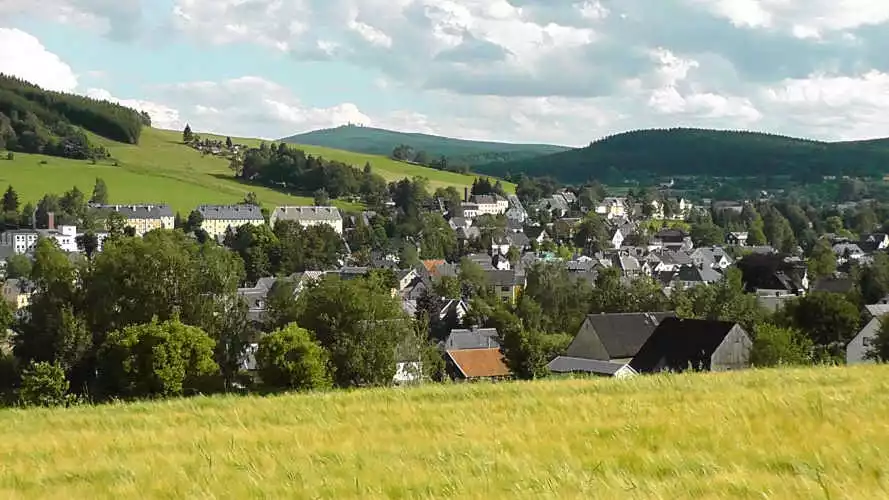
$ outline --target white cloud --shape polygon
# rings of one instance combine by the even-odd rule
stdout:
[[[86,90],[85,94],[89,97],[96,99],[117,103],[135,110],[148,113],[152,120],[152,126],[159,128],[172,129],[184,128],[184,122],[181,118],[178,110],[165,105],[153,102],[135,99],[123,99],[115,97],[108,91],[104,89],[99,89],[91,88]]]
[[[0,72],[18,77],[29,81],[49,90],[62,91],[71,91],[76,88],[78,81],[77,77],[70,66],[64,62],[56,55],[48,51],[37,38],[21,30],[0,28]]]
[[[72,25],[120,40],[130,40],[136,35],[142,16],[142,0],[1,0],[0,5],[0,19],[7,19],[17,15],[26,15]]]

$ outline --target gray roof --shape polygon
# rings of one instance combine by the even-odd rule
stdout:
[[[452,330],[447,338],[444,342],[444,349],[449,350],[480,349],[493,348],[499,348],[498,335],[498,331],[494,328],[484,328],[475,330],[459,329]]]
[[[112,205],[93,205],[93,207],[102,210],[110,210],[119,213],[129,219],[158,219],[162,217],[173,217],[174,215],[171,206],[164,204],[118,204]]]
[[[552,360],[547,366],[549,370],[555,373],[590,373],[600,375],[613,376],[627,364],[606,361],[566,356],[559,356]]]
[[[328,206],[280,206],[275,208],[273,215],[280,220],[309,221],[338,221],[343,220],[340,212],[336,207]]]
[[[482,204],[496,204],[498,200],[496,196],[492,195],[475,195],[470,198],[471,202],[481,205]]]
[[[651,334],[664,318],[676,316],[671,312],[656,312],[654,313],[630,313],[596,314],[588,315],[576,337],[566,352],[567,356],[591,359],[607,360],[633,357],[647,340]]]
[[[888,314],[889,314],[889,304],[874,304],[870,305],[866,305],[865,307],[869,314],[873,315],[872,316],[880,318]]]
[[[524,276],[515,270],[503,270],[487,269],[486,273],[489,281],[492,286],[509,286],[524,285]]]
[[[204,220],[234,220],[257,221],[265,221],[260,207],[254,205],[242,204],[236,205],[201,205],[196,209],[203,216]]]
[[[686,282],[714,283],[723,279],[723,275],[709,266],[698,266],[690,265],[681,267],[678,272],[678,280]]]

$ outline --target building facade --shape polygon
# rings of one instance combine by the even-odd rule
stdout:
[[[327,225],[334,229],[338,234],[343,234],[343,219],[339,211],[336,207],[328,206],[280,206],[275,208],[270,217],[270,223],[273,227],[280,220],[291,220],[297,222],[303,227],[307,227],[319,225]]]
[[[129,205],[96,205],[93,207],[121,214],[127,221],[127,226],[132,227],[134,229],[137,236],[141,236],[150,231],[157,229],[174,229],[174,214],[170,205],[158,204],[131,204]]]
[[[206,232],[209,236],[216,238],[225,235],[226,231],[230,228],[234,230],[245,225],[251,225],[258,226],[266,223],[259,206],[243,204],[237,205],[201,205],[196,209],[202,216],[201,229]]]

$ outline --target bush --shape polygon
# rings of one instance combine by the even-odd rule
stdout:
[[[43,406],[47,407],[64,405],[66,401],[66,394],[69,388],[69,383],[61,366],[45,362],[33,362],[23,371],[19,396],[21,404],[28,406]]]
[[[10,151],[11,152],[7,152],[6,157],[7,160],[11,161],[15,159],[15,157],[14,153]]]
[[[156,320],[146,324],[133,326],[111,333],[100,351],[99,361],[100,369],[99,376],[106,396],[139,397],[175,396],[209,387],[211,377],[219,373],[219,368],[213,358],[215,343],[202,329],[182,324],[177,318],[159,324]]]
[[[790,328],[783,328],[770,324],[756,325],[754,340],[750,358],[751,364],[757,367],[762,367],[796,365],[812,364],[813,343],[808,338],[797,330]]]
[[[271,389],[310,390],[330,387],[331,382],[327,369],[328,356],[326,352],[307,330],[300,328],[296,323],[292,323],[268,335],[260,341],[256,357],[259,374],[264,385]]]

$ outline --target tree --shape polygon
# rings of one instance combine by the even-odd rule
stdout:
[[[15,279],[30,278],[32,266],[32,262],[30,258],[23,254],[15,254],[7,258],[6,271],[6,275],[7,279]]]
[[[290,280],[284,279],[277,279],[267,295],[267,303],[264,320],[265,330],[270,331],[283,328],[287,325],[293,323],[298,319],[300,314],[299,303],[296,299],[296,295],[295,290],[296,284]]]
[[[836,256],[828,243],[823,239],[819,239],[815,244],[808,260],[808,269],[813,278],[832,276],[836,270],[837,266]]]
[[[324,188],[320,188],[313,193],[314,201],[314,206],[329,206],[330,202],[330,198],[327,192]]]
[[[695,246],[701,247],[719,245],[725,241],[725,237],[722,228],[721,228],[710,221],[692,225],[690,235]]]
[[[420,264],[420,255],[418,250],[414,244],[409,242],[403,242],[399,256],[399,263],[402,268],[413,268]]]
[[[379,386],[391,384],[396,370],[396,346],[411,333],[411,321],[404,312],[399,299],[392,296],[391,291],[378,280],[361,278],[344,281],[335,277],[330,277],[304,290],[299,298],[301,312],[296,323],[315,333],[315,338],[330,354],[333,382],[339,387]]]
[[[17,193],[11,185],[9,185],[3,197],[3,211],[6,213],[17,213],[19,209],[19,198]]]
[[[227,149],[230,150],[233,148],[233,143],[231,138],[230,137],[226,137],[226,139],[225,144]]]
[[[418,164],[425,165],[429,165],[431,161],[430,155],[425,151],[422,150],[417,152],[414,156],[413,161]]]
[[[753,366],[762,367],[812,364],[812,341],[796,329],[779,327],[769,323],[757,325],[753,333],[754,340],[750,356],[750,361]]]
[[[191,128],[189,124],[186,124],[186,125],[183,132],[183,142],[187,144],[192,142],[194,139],[194,135]]]
[[[421,227],[422,227],[420,238],[421,245],[420,256],[424,259],[439,259],[441,258],[452,259],[457,257],[458,245],[457,237],[456,233],[444,218],[438,213],[425,213],[420,216]]]
[[[185,233],[197,232],[198,230],[202,229],[202,225],[204,221],[204,218],[201,212],[197,210],[194,210],[190,212],[183,229]]]
[[[99,377],[107,396],[119,396],[129,398],[178,396],[190,391],[198,390],[205,386],[207,378],[217,373],[219,369],[213,358],[214,341],[200,328],[183,324],[177,318],[160,323],[155,319],[150,323],[131,326],[111,333],[99,352]]]
[[[256,356],[258,371],[263,384],[272,389],[299,390],[310,390],[327,388],[332,384],[327,369],[328,355],[318,342],[313,339],[311,333],[292,322],[283,328],[275,331],[260,340]]]
[[[598,215],[593,212],[589,212],[577,229],[574,235],[574,244],[578,247],[593,253],[611,248],[612,246],[607,227],[604,220]]]
[[[843,295],[826,292],[813,292],[808,295],[788,302],[779,317],[781,326],[798,328],[816,345],[818,357],[836,360],[842,359],[844,355],[844,348],[854,337],[858,332],[860,318],[858,308]]]
[[[99,244],[97,235],[93,231],[88,231],[76,237],[76,241],[78,248],[82,250],[86,255],[88,259],[92,259],[93,256],[98,249]]]
[[[109,199],[107,186],[104,180],[100,178],[95,179],[95,183],[92,195],[90,199],[91,203],[104,205],[108,203]]]
[[[65,376],[65,371],[59,364],[32,361],[22,374],[21,385],[19,392],[19,401],[26,406],[42,406],[47,407],[64,405],[69,387],[69,383]]]
[[[36,221],[34,221],[36,209],[32,203],[28,202],[22,209],[21,214],[19,225],[22,227],[34,227]]]
[[[764,320],[765,312],[758,304],[755,295],[744,293],[743,276],[739,269],[732,268],[727,270],[724,278],[720,282],[709,285],[699,285],[691,288],[674,291],[671,297],[675,311],[679,317],[726,321],[739,323],[747,332],[754,331],[756,325]]]
[[[244,203],[248,205],[259,206],[261,205],[258,200],[257,194],[256,193],[251,191],[246,194],[244,198]]]

